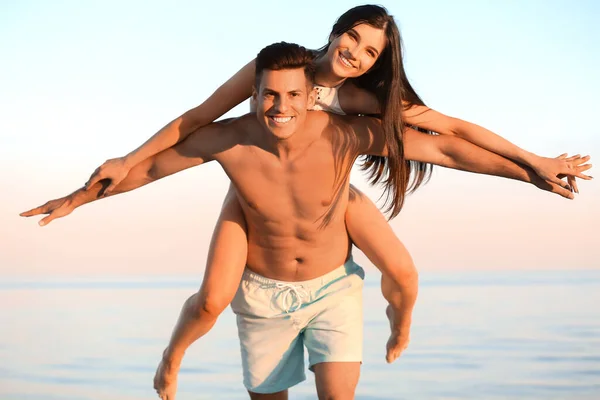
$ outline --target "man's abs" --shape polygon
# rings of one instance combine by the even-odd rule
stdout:
[[[343,219],[340,221],[335,221],[321,230],[308,235],[280,235],[274,234],[266,235],[262,232],[249,226],[248,237],[249,241],[248,246],[247,268],[260,275],[273,279],[290,282],[295,281],[303,281],[313,279],[323,275],[342,265],[349,256],[350,248],[350,243]]]

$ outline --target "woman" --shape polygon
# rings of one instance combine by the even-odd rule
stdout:
[[[566,160],[540,157],[521,149],[484,128],[440,114],[426,107],[407,80],[402,61],[400,34],[392,16],[382,7],[368,5],[353,8],[342,15],[333,27],[328,44],[315,53],[318,70],[316,76],[318,99],[317,109],[350,114],[380,114],[386,135],[386,143],[390,151],[389,159],[370,157],[364,160],[363,167],[369,171],[371,182],[383,182],[389,199],[388,208],[392,217],[398,214],[403,204],[405,193],[416,189],[429,176],[430,170],[426,164],[405,162],[402,143],[402,130],[407,125],[441,134],[456,135],[481,147],[531,167],[541,178],[568,189],[568,184],[559,179],[557,175],[572,173]],[[117,185],[134,165],[184,139],[196,129],[212,122],[237,105],[250,97],[254,78],[254,61],[246,65],[203,103],[168,124],[143,145],[123,158],[109,160],[96,170],[86,185],[90,187],[101,179],[112,179],[106,193]],[[237,289],[245,262],[247,242],[244,219],[234,191],[229,189],[212,241],[201,294],[191,307],[217,316],[230,302]],[[400,244],[388,225],[383,231],[368,230],[358,221],[381,220],[381,215],[374,205],[359,194],[347,207],[346,217],[349,234],[362,250],[374,252],[382,261],[393,259],[393,249],[383,247],[366,249],[372,243],[383,241]],[[193,333],[176,331],[165,354],[168,363],[163,363],[157,375],[161,392],[172,382],[180,361],[172,357],[172,353],[180,353],[202,334],[203,328]],[[408,332],[396,332],[392,346],[388,350],[388,361],[395,359],[407,344]],[[382,291],[390,304],[397,304],[400,295],[390,280],[382,276]],[[397,316],[391,315],[388,306],[388,315],[393,328]],[[414,171],[412,183],[407,177]],[[575,181],[571,177],[570,182],[576,190]]]

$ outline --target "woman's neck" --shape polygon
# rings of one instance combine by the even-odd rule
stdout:
[[[347,78],[342,78],[334,74],[331,68],[331,65],[327,57],[326,53],[319,56],[315,61],[316,68],[315,77],[315,84],[325,87],[335,87],[341,85]]]

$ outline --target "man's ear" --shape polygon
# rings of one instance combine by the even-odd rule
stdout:
[[[311,110],[315,106],[317,95],[316,91],[318,90],[312,86],[312,83],[308,89],[308,100],[307,109]]]
[[[252,87],[252,95],[251,95],[253,100],[256,101],[257,99],[258,93],[257,89],[254,84]]]

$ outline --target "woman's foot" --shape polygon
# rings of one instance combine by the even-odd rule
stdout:
[[[399,319],[391,305],[388,305],[386,309],[386,314],[389,320],[390,324],[391,333],[386,346],[386,361],[390,363],[394,362],[408,346],[410,340],[409,331],[403,332],[400,328]]]
[[[179,365],[176,366],[169,362],[164,357],[159,364],[154,377],[154,387],[160,399],[165,400],[175,400],[175,397],[177,389],[177,381],[179,369]]]

